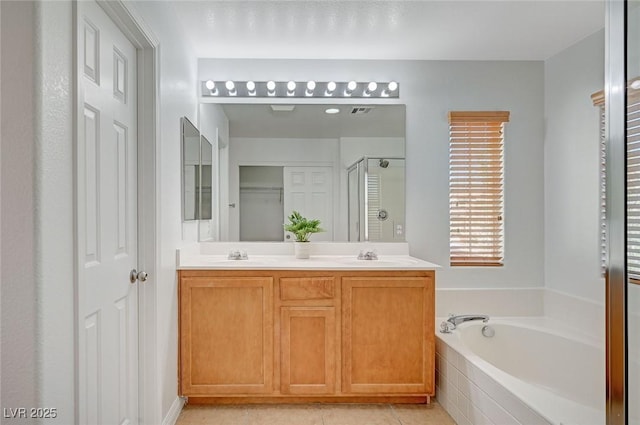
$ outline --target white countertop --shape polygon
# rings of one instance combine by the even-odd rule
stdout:
[[[270,270],[315,270],[319,269],[330,270],[435,270],[440,266],[408,255],[408,245],[395,243],[389,244],[330,243],[332,242],[314,243],[310,259],[296,259],[293,253],[293,244],[285,242],[281,243],[238,243],[223,242],[198,244],[182,248],[177,250],[177,270],[245,270],[249,269]],[[376,249],[378,260],[357,260],[358,253],[362,250],[366,250]],[[228,253],[232,249],[247,252],[248,260],[228,260]]]

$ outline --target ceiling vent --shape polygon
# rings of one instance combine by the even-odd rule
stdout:
[[[295,105],[270,105],[272,110],[275,112],[290,112],[294,110],[295,109]]]
[[[366,114],[370,112],[375,108],[371,106],[355,106],[357,107],[353,107],[351,111],[351,114]]]

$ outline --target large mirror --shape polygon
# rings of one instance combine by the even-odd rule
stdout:
[[[180,121],[181,129],[182,182],[182,205],[183,221],[212,220],[212,196],[213,148],[208,139],[202,135],[195,125],[187,117],[182,117]]]
[[[313,241],[404,241],[405,199],[405,105],[237,104],[202,103],[200,107],[199,125],[204,135],[217,141],[213,156],[219,173],[214,197],[219,197],[220,213],[214,213],[213,233],[216,240],[245,241],[284,241],[291,239],[282,228],[286,218],[295,209],[305,216],[319,219],[325,232],[312,235]]]

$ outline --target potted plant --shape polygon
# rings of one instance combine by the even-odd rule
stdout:
[[[294,246],[295,252],[295,257],[301,259],[305,259],[309,258],[310,249],[309,238],[313,233],[323,232],[324,230],[320,228],[320,220],[316,219],[310,220],[304,217],[297,211],[293,211],[288,218],[290,223],[285,223],[284,228],[285,230],[294,234],[295,238]]]

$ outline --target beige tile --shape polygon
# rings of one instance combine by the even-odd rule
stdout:
[[[245,406],[186,406],[182,411],[175,425],[247,425],[247,410]]]
[[[392,408],[395,415],[400,421],[402,425],[456,425],[453,420],[442,407],[437,402],[432,401],[430,405],[393,405]]]
[[[325,406],[322,413],[324,422],[324,425],[400,425],[400,423],[394,414],[389,405],[375,405],[337,405]]]
[[[319,406],[315,405],[265,405],[263,406],[250,406],[247,408],[248,416],[248,425],[323,425],[322,412]]]
[[[372,404],[368,405],[360,404],[343,404],[267,405],[209,406],[185,406],[175,425],[455,425],[454,421],[435,400],[429,405],[391,405]]]

